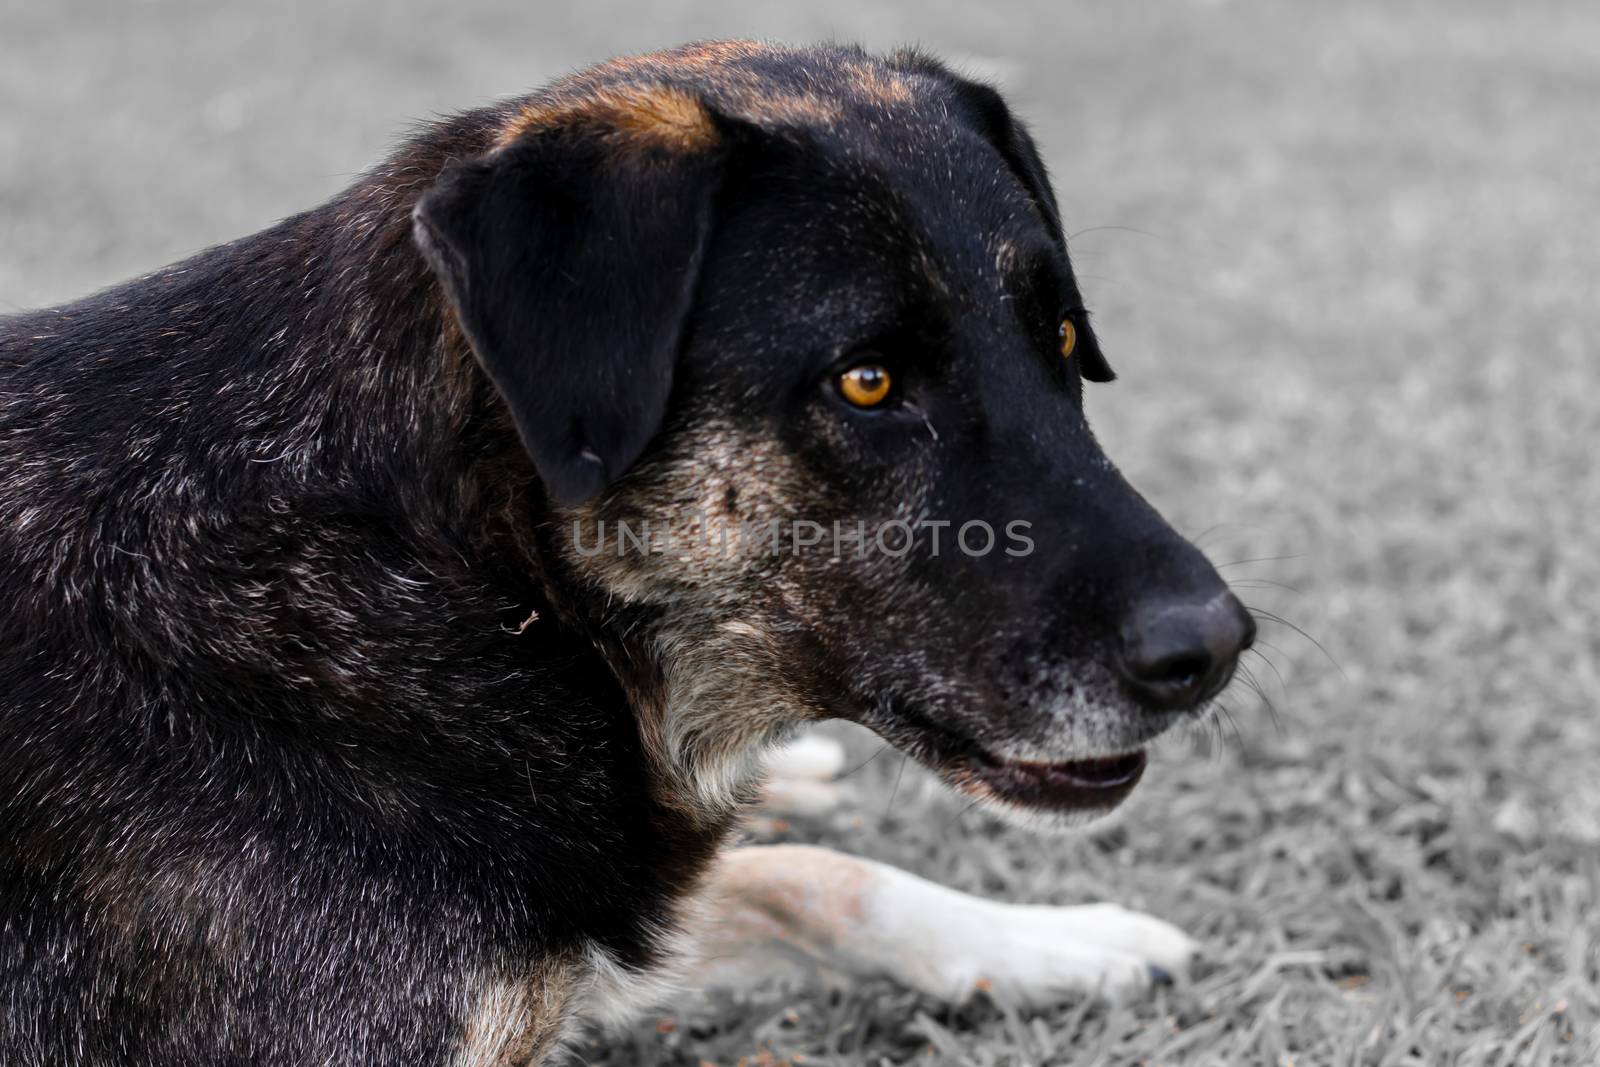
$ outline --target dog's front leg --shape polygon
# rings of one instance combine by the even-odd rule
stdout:
[[[962,1002],[979,991],[1016,1006],[1041,1006],[1084,993],[1122,1000],[1143,994],[1161,974],[1182,976],[1198,951],[1198,944],[1170,924],[1109,904],[1058,907],[997,903],[955,891],[886,865],[821,848],[785,845],[734,849],[722,857],[713,879],[712,924],[704,943],[712,981],[726,980],[736,971],[718,966],[743,955],[776,949],[837,971],[863,976],[888,976],[924,993],[951,1002]]]

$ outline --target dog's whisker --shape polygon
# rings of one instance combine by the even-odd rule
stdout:
[[[1238,668],[1240,676],[1246,687],[1252,691],[1268,712],[1276,730],[1280,736],[1285,733],[1281,717],[1275,704],[1249,668],[1241,664]]]
[[[1245,650],[1261,660],[1273,673],[1279,684],[1285,699],[1288,700],[1288,690],[1282,674],[1273,662],[1259,650],[1253,648]]]
[[[1203,540],[1212,534],[1222,530],[1245,529],[1255,529],[1254,524],[1232,521],[1215,523],[1203,530],[1198,534],[1189,539],[1197,548],[1201,547]]]
[[[1236,666],[1236,680],[1240,682],[1263,702],[1270,704],[1258,679],[1246,664],[1241,663]]]
[[[1219,569],[1249,564],[1298,560],[1304,558],[1304,554],[1290,554],[1286,555],[1255,557],[1219,563],[1214,566]]]
[[[941,827],[941,835],[948,833],[964,818],[966,814],[981,803],[981,799],[973,798],[961,807],[952,818]]]
[[[1303,590],[1288,583],[1264,578],[1252,577],[1230,580],[1227,584],[1232,588],[1278,588],[1297,595],[1303,595]]]
[[[1246,610],[1256,617],[1285,627],[1295,632],[1315,646],[1344,679],[1348,681],[1348,676],[1341,665],[1322,644],[1303,629],[1295,624],[1272,612],[1252,606],[1246,606]]]
[[[889,750],[889,746],[881,745],[868,756],[853,767],[837,775],[834,780],[840,781],[855,775],[877,759],[885,752]]]
[[[1067,239],[1069,243],[1079,237],[1093,233],[1110,231],[1128,233],[1146,237],[1154,240],[1161,241],[1167,239],[1160,235],[1134,227],[1112,224],[1104,224],[1085,228],[1068,235]]]
[[[909,757],[906,753],[901,753],[901,759],[894,783],[884,811],[884,817],[887,818],[892,810]]]
[[[1277,653],[1287,659],[1292,659],[1292,656],[1281,646],[1262,637],[1258,632],[1256,638],[1252,644],[1252,648],[1265,648]]]
[[[1251,651],[1269,665],[1279,679],[1286,701],[1289,697],[1287,686],[1282,673],[1277,664],[1267,652],[1273,652],[1287,661],[1292,662],[1292,656],[1281,647],[1270,641],[1263,638],[1258,635],[1252,645]]]
[[[1228,735],[1231,734],[1235,749],[1243,753],[1245,746],[1235,718],[1230,707],[1221,701],[1213,703],[1212,708],[1215,714],[1212,718],[1212,723],[1216,733],[1219,750],[1228,743]]]

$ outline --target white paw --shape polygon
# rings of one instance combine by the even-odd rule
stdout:
[[[981,991],[1001,1003],[1027,1008],[1039,1008],[1086,995],[1121,1003],[1144,997],[1158,979],[1184,980],[1201,946],[1171,924],[1110,904],[1064,907],[995,904],[981,939],[964,939],[961,948],[945,955],[938,968],[939,995],[959,1002]]]
[[[1080,938],[1103,948],[1133,955],[1177,980],[1186,979],[1195,960],[1201,954],[1202,946],[1177,927],[1160,919],[1110,903],[1063,907],[1025,907],[1040,928],[1049,929],[1057,937]]]
[[[1036,946],[1029,954],[987,966],[969,960],[964,968],[952,961],[944,970],[942,988],[930,991],[957,1004],[981,993],[1002,1004],[1024,1009],[1038,1009],[1089,995],[1115,1003],[1126,1003],[1144,997],[1155,981],[1149,966],[1137,956],[1089,945],[1076,945],[1067,947]]]
[[[786,777],[769,780],[764,787],[759,810],[767,815],[813,817],[827,814],[842,806],[846,797],[840,783]]]
[[[842,771],[845,761],[845,749],[839,742],[818,734],[806,733],[771,753],[767,759],[768,770],[775,780],[797,779],[823,781],[834,778]]]

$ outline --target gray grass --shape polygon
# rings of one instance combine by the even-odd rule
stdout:
[[[996,898],[1061,902],[1113,899],[1169,918],[1206,940],[1212,956],[1195,983],[1122,1011],[1077,1004],[1025,1019],[982,1005],[951,1013],[891,986],[745,990],[586,1048],[605,1063],[1346,1064],[1578,1064],[1600,1062],[1600,655],[1599,481],[1592,456],[1600,437],[1596,204],[1600,202],[1600,9],[1591,4],[1434,2],[921,5],[825,0],[761,10],[734,3],[593,4],[559,12],[528,4],[407,0],[324,12],[320,3],[2,3],[0,7],[0,310],[60,300],[258,227],[331,194],[415,118],[512,92],[605,54],[714,34],[923,42],[1007,83],[1050,155],[1104,344],[1125,380],[1090,395],[1094,423],[1131,478],[1210,551],[1249,602],[1306,631],[1267,620],[1253,673],[1275,710],[1241,683],[1214,730],[1167,744],[1124,816],[1074,839],[1039,839],[968,810],[884,753],[855,775],[856,806],[834,820],[764,835],[824,840]]]

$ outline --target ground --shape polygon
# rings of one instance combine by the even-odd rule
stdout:
[[[1600,8],[1590,3],[1366,0],[922,5],[825,0],[767,8],[710,0],[547,9],[513,2],[0,3],[0,311],[61,300],[258,227],[331,194],[415,119],[519,90],[604,55],[713,34],[923,43],[1006,85],[1046,146],[1103,342],[1123,380],[1089,397],[1095,427],[1133,482],[1201,542],[1252,605],[1278,616],[1249,665],[1273,709],[1240,685],[1215,730],[1165,744],[1123,815],[1075,838],[1040,838],[968,809],[883,752],[850,778],[856,799],[843,814],[766,833],[860,851],[993,898],[1054,902],[1112,899],[1182,924],[1211,951],[1196,981],[1121,1010],[1081,1003],[1023,1018],[984,1005],[951,1012],[883,983],[843,990],[750,989],[583,1048],[603,1063],[1227,1064],[1586,1064],[1600,1061],[1600,853],[1600,562],[1591,525],[1600,516],[1598,351]]]

